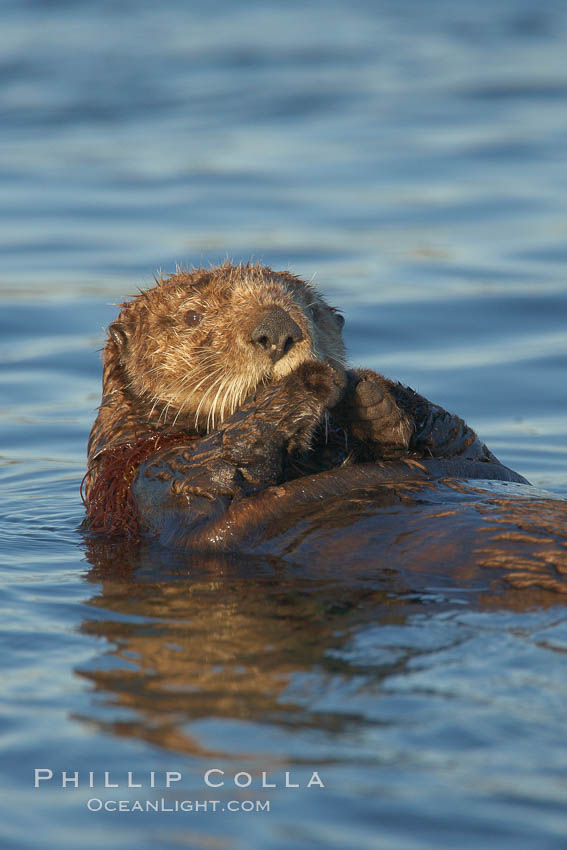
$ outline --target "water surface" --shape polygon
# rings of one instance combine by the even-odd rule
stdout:
[[[503,599],[453,581],[371,571],[314,574],[305,563],[258,558],[230,563],[87,545],[79,530],[86,441],[99,399],[102,333],[123,298],[150,284],[156,270],[252,258],[315,280],[345,314],[350,358],[401,380],[470,421],[502,461],[540,486],[567,496],[567,247],[567,10],[562,3],[414,1],[288,4],[145,2],[9,2],[4,2],[1,42],[0,237],[0,531],[3,659],[1,847],[8,850],[97,848],[379,848],[383,850],[500,847],[560,850],[567,840],[567,778],[565,738],[567,611],[563,598],[516,592]],[[89,813],[92,796],[103,799],[270,800],[271,812]],[[208,789],[202,775],[211,768],[252,773],[252,787]],[[35,767],[81,772],[79,789],[32,785]],[[166,770],[184,774],[174,790],[162,789]],[[105,770],[119,779],[119,791],[99,787]],[[262,790],[257,783],[264,770],[279,787]],[[304,786],[317,770],[326,788]],[[144,788],[125,789],[127,770]],[[300,789],[282,788],[286,770]],[[148,788],[150,770],[161,787]]]

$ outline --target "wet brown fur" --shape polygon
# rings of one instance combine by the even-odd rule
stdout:
[[[125,534],[129,537],[137,536],[140,530],[136,506],[131,489],[131,485],[141,465],[159,450],[187,444],[191,438],[184,432],[158,433],[114,446],[100,452],[97,457],[97,474],[89,487],[88,499],[84,491],[89,473],[84,476],[81,486],[81,496],[86,509],[85,525],[92,531],[110,534]]]
[[[102,496],[106,492],[115,494],[105,507],[108,516],[121,505],[128,505],[133,457],[142,462],[149,438],[158,434],[168,435],[168,445],[172,445],[171,432],[177,433],[177,445],[214,429],[240,406],[246,397],[260,386],[280,381],[303,362],[326,360],[341,372],[346,356],[336,310],[328,306],[314,287],[288,272],[275,272],[259,265],[234,265],[227,263],[218,268],[185,270],[156,281],[156,285],[123,304],[118,318],[110,325],[103,355],[103,397],[88,443],[88,471],[83,484],[90,528],[101,529],[116,526],[121,520],[95,518],[94,500],[97,514],[105,513]],[[263,310],[274,305],[284,309],[300,327],[304,338],[274,365],[266,354],[250,345],[250,334]],[[197,326],[188,326],[184,318],[190,310],[203,315]]]
[[[132,485],[144,463],[161,462],[165,449],[171,475],[176,463],[173,447],[178,447],[184,471],[170,487],[174,497],[181,486],[186,498],[237,499],[270,486],[349,464],[406,458],[455,457],[498,463],[467,424],[408,389],[369,370],[346,371],[341,315],[311,286],[288,272],[275,272],[265,266],[225,264],[221,267],[180,272],[156,281],[156,285],[121,305],[120,315],[110,326],[103,356],[103,398],[88,443],[88,471],[84,481],[84,499],[87,510],[86,525],[91,531],[138,533],[139,527]],[[253,342],[252,335],[268,309],[281,308],[300,330],[301,336],[273,363],[268,353]],[[199,511],[193,503],[189,511],[195,517]]]

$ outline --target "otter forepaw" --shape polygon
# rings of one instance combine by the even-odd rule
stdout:
[[[276,425],[275,433],[291,453],[308,451],[311,446],[313,434],[324,415],[326,410],[336,405],[342,396],[346,380],[344,372],[340,367],[336,368],[327,362],[315,361],[306,361],[286,377],[275,393],[272,388],[273,398],[270,411],[263,411],[263,417],[272,419]]]
[[[339,402],[343,394],[346,380],[344,371],[332,366],[329,362],[307,361],[299,366],[288,378],[289,384],[296,383],[298,392],[304,397],[308,395],[323,407],[332,408]]]
[[[352,436],[366,444],[372,444],[377,457],[388,458],[407,453],[412,432],[412,425],[404,413],[398,406],[387,388],[371,378],[364,378],[349,392],[348,405],[342,413],[342,419],[346,415],[348,419],[347,426]]]

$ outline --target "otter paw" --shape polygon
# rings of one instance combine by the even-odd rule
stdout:
[[[323,407],[332,408],[338,403],[342,396],[345,385],[345,373],[327,362],[309,361],[300,365],[286,380],[288,387],[296,390],[300,397],[311,396],[315,402]]]
[[[356,386],[350,403],[351,411],[350,429],[354,436],[363,441],[375,443],[380,450],[382,456],[387,457],[407,451],[412,430],[410,423],[398,406],[390,393],[376,382],[362,379]]]

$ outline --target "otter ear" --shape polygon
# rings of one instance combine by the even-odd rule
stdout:
[[[119,351],[126,347],[128,340],[128,334],[123,324],[117,320],[110,324],[108,330],[111,337],[115,343]]]

